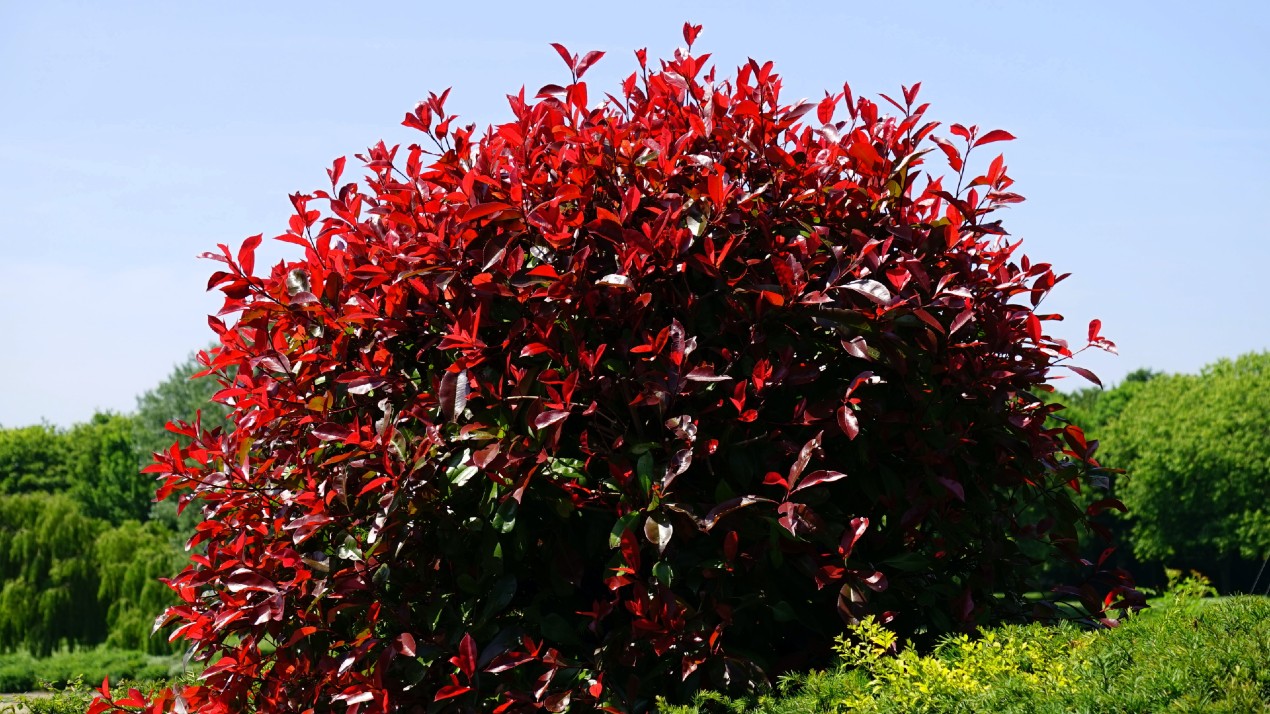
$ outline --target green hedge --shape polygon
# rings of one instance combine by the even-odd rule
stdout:
[[[843,662],[839,670],[783,678],[777,691],[754,700],[732,700],[710,693],[699,694],[693,707],[662,707],[667,714],[743,713],[767,714],[856,713],[867,714],[918,713],[1067,714],[1071,712],[1270,712],[1270,599],[1245,596],[1221,600],[1172,597],[1115,629],[1091,632],[1071,626],[1008,626],[991,630],[978,639],[959,637],[945,639],[930,655],[922,656],[908,649],[893,655],[894,636],[869,621],[857,627],[839,644]]]
[[[47,658],[35,658],[26,653],[0,654],[0,693],[26,692],[42,689],[46,684],[60,689],[78,678],[97,686],[108,675],[111,679],[154,680],[165,679],[181,673],[180,657],[147,655],[143,652],[100,647],[92,650],[58,652]]]

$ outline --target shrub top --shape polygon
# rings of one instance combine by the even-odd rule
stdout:
[[[980,174],[967,160],[1010,134],[953,124],[941,138],[912,86],[887,111],[844,88],[816,103],[783,104],[773,65],[750,61],[724,82],[692,48],[699,27],[685,26],[687,48],[652,68],[638,51],[639,69],[597,103],[581,78],[602,52],[579,57],[558,46],[571,81],[509,96],[512,119],[478,136],[445,111],[446,92],[422,102],[402,123],[421,131],[427,144],[368,149],[364,185],[343,182],[344,159],[330,167],[330,189],[291,196],[296,212],[280,240],[301,247],[304,257],[255,273],[257,237],[207,256],[225,265],[208,283],[224,292],[233,324],[210,318],[222,345],[206,359],[226,385],[215,399],[232,407],[233,433],[181,425],[191,444],[160,456],[161,497],[180,490],[208,516],[191,542],[207,548],[172,584],[185,602],[166,617],[209,665],[201,685],[179,693],[188,711],[293,710],[347,704],[350,712],[429,706],[504,711],[589,705],[640,711],[656,695],[708,685],[752,687],[783,670],[824,662],[844,624],[873,613],[909,632],[962,629],[1022,612],[1028,574],[1049,548],[1072,545],[1080,513],[1064,489],[1097,465],[1079,430],[1046,428],[1052,410],[1028,394],[1071,349],[1044,331],[1052,316],[1033,309],[1062,276],[1017,254],[995,213],[1018,200],[1000,155]],[[1079,592],[1097,613],[1116,598],[1090,588]],[[948,177],[926,173],[933,158],[953,171]]]

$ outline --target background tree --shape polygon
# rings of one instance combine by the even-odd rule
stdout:
[[[105,622],[98,599],[99,577],[95,562],[93,543],[106,524],[85,515],[77,502],[62,494],[29,493],[0,497],[0,574],[0,649],[11,650],[22,647],[37,656],[46,656],[61,645],[98,642],[105,637]]]
[[[1104,434],[1105,461],[1128,471],[1118,491],[1129,510],[1131,544],[1139,559],[1208,570],[1216,560],[1222,570],[1222,589],[1230,590],[1230,567],[1237,558],[1263,560],[1270,552],[1270,428],[1270,353],[1255,353],[1209,365],[1200,374],[1158,376],[1143,384],[1109,423]]]
[[[96,540],[93,552],[100,579],[98,598],[106,608],[107,644],[118,648],[140,650],[155,654],[175,652],[178,646],[169,643],[163,633],[152,633],[155,618],[176,601],[172,591],[159,579],[169,578],[179,572],[186,556],[179,548],[173,548],[173,534],[156,522],[142,524],[130,521],[116,528],[104,531]]]
[[[21,428],[0,428],[0,493],[54,492],[66,489],[69,485],[67,462],[67,450],[64,435],[51,425],[35,425]]]
[[[136,428],[133,418],[123,415],[98,413],[88,422],[75,425],[64,434],[70,495],[83,505],[86,515],[118,525],[127,520],[143,521],[149,517],[156,485],[153,478],[141,473],[141,457],[136,442]]]

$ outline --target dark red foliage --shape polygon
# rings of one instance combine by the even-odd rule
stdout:
[[[512,119],[476,138],[433,95],[404,118],[436,148],[374,146],[363,156],[365,184],[342,183],[343,158],[329,170],[330,189],[290,197],[297,211],[279,240],[299,246],[304,256],[257,276],[252,263],[259,236],[207,256],[225,265],[209,282],[227,295],[208,369],[226,381],[216,400],[234,407],[232,433],[179,425],[192,444],[158,456],[161,498],[176,492],[207,515],[191,542],[207,551],[171,582],[183,602],[163,618],[208,667],[199,686],[163,694],[151,711],[562,711],[567,707],[644,710],[653,695],[752,686],[785,670],[824,665],[843,623],[873,613],[905,633],[961,630],[1030,612],[1022,597],[1040,560],[1074,554],[1076,527],[1086,519],[1069,494],[1098,467],[1079,430],[1047,428],[1048,407],[1030,395],[1071,352],[1033,308],[1062,277],[1021,255],[1000,224],[998,209],[1019,201],[1000,155],[979,175],[977,147],[1013,136],[954,124],[943,139],[910,86],[886,113],[846,88],[817,102],[783,105],[773,65],[751,61],[725,82],[690,50],[632,75],[600,103],[579,78],[600,53],[579,57],[560,47],[573,83],[510,97]],[[1114,573],[1074,589],[1097,617],[1136,596]],[[1090,344],[1111,346],[1092,326]]]

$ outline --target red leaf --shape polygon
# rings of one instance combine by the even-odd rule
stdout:
[[[788,490],[788,483],[785,478],[778,473],[773,471],[766,474],[763,481],[763,485],[770,485],[779,486],[787,490]]]
[[[138,689],[129,687],[126,698],[116,701],[116,706],[133,707],[139,707],[143,706],[145,702],[144,697]]]
[[[1003,130],[991,130],[985,134],[974,142],[975,147],[992,142],[1010,140],[1016,139],[1013,135]]]
[[[916,98],[921,86],[921,82],[917,82],[910,87],[901,87],[907,104],[912,105]]]
[[[255,251],[262,241],[262,234],[257,234],[246,239],[240,248],[238,254],[238,262],[242,270],[245,275],[252,275],[254,268],[254,263]]]
[[[311,433],[320,440],[325,441],[341,441],[347,439],[352,431],[347,426],[331,422],[327,422],[314,427]]]
[[[435,702],[459,696],[471,691],[470,687],[454,684],[443,686],[436,694],[433,701]]]
[[[965,496],[964,489],[961,483],[953,479],[945,477],[939,477],[937,480],[954,496],[961,502],[965,502]]]
[[[1039,344],[1043,338],[1041,322],[1035,314],[1029,313],[1027,316],[1025,325],[1028,335],[1034,343]]]
[[[1100,336],[1100,332],[1102,324],[1099,319],[1094,319],[1089,323],[1088,332],[1088,342],[1095,342]]]
[[[707,532],[713,528],[721,518],[737,510],[759,503],[776,503],[770,499],[761,498],[753,496],[740,496],[721,503],[711,510],[702,521],[703,528]]]
[[[467,368],[456,371],[447,371],[442,377],[438,396],[440,400],[443,413],[448,421],[454,421],[465,409],[468,399],[469,388]]]
[[[327,170],[328,175],[330,179],[333,188],[338,182],[343,173],[346,161],[346,157],[339,157],[333,161],[332,168]]]
[[[333,521],[333,518],[325,514],[312,514],[292,521],[284,526],[284,530],[288,530],[293,531],[292,536],[293,543],[298,545],[309,537],[321,527]]]
[[[822,444],[823,434],[823,430],[814,437],[806,442],[800,450],[799,454],[795,461],[791,466],[789,473],[789,482],[792,488],[796,483],[812,457]]]
[[[402,632],[396,639],[397,648],[400,653],[409,657],[414,657],[416,653],[416,643],[412,634]]]
[[[535,418],[533,424],[535,428],[540,430],[565,419],[569,416],[569,412],[565,410],[553,410],[549,411],[544,411]]]
[[[1087,369],[1071,365],[1063,365],[1068,369],[1083,377],[1099,386],[1101,389],[1103,385],[1099,378],[1091,371]]]
[[[506,203],[498,202],[485,202],[473,206],[466,211],[463,216],[463,220],[468,221],[474,221],[480,218],[500,213],[511,209],[514,207]]]
[[[559,43],[551,43],[551,47],[554,48],[564,61],[566,65],[572,72],[575,70],[576,56],[570,54],[568,50],[564,46]]]
[[[887,589],[888,583],[886,576],[880,571],[874,571],[861,578],[861,582],[875,592],[881,592]]]
[[[683,26],[683,36],[689,48],[691,48],[702,29],[702,25],[693,25],[686,21]]]
[[[496,673],[512,669],[527,663],[534,661],[535,657],[528,653],[517,651],[505,652],[493,658],[484,671],[491,673]]]
[[[893,299],[891,292],[880,282],[870,279],[863,279],[854,281],[841,285],[842,288],[855,292],[866,297],[877,304],[885,306],[890,304]]]
[[[851,520],[849,526],[844,532],[839,545],[839,552],[844,560],[850,557],[855,545],[859,540],[867,531],[870,523],[868,518],[864,517],[856,517]]]
[[[535,342],[527,345],[519,353],[521,357],[531,357],[546,352],[552,352],[552,349],[543,343]]]
[[[460,652],[456,664],[469,680],[473,677],[476,671],[477,658],[478,654],[475,642],[470,634],[466,634],[460,644]]]
[[[1127,513],[1128,509],[1122,501],[1113,497],[1107,497],[1091,503],[1086,509],[1087,515],[1094,516],[1099,514],[1109,508],[1116,509],[1123,513]]]
[[[968,307],[955,317],[949,328],[949,336],[958,331],[960,328],[973,319],[974,313],[972,309]]]
[[[817,470],[806,477],[790,492],[793,493],[822,484],[831,483],[846,478],[847,474],[841,472],[826,470]]]
[[[856,337],[849,340],[842,340],[842,346],[845,351],[852,356],[860,359],[867,360],[871,359],[868,353],[867,344],[863,337]]]
[[[725,375],[719,375],[715,373],[712,367],[706,366],[698,366],[688,373],[685,378],[689,381],[710,382],[718,382],[732,380],[732,377]]]
[[[844,405],[837,410],[837,422],[843,433],[853,440],[858,435],[860,430],[857,416],[854,411],[848,406]]]
[[[606,54],[602,51],[589,51],[577,65],[576,72],[579,78],[597,61]]]

